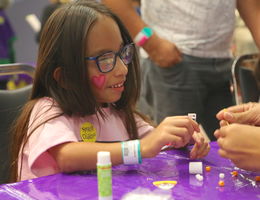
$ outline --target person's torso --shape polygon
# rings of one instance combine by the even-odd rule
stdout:
[[[195,56],[206,57],[230,57],[230,46],[234,29],[235,21],[236,0],[191,0],[164,0],[160,1],[156,0],[142,0],[141,9],[142,17],[146,23],[154,29],[156,33],[172,42],[174,42],[183,53]]]
[[[117,111],[111,107],[101,109],[105,117],[103,118],[98,114],[82,117],[64,115],[55,101],[50,98],[42,98],[37,102],[32,111],[30,118],[29,126],[27,134],[31,134],[31,130],[35,130],[30,137],[24,148],[23,154],[20,154],[19,161],[19,170],[20,168],[20,162],[22,157],[22,164],[23,164],[21,180],[35,178],[39,176],[53,174],[59,172],[56,162],[48,152],[48,150],[54,146],[67,142],[116,142],[128,140],[129,136],[126,127],[124,116],[121,112]],[[142,137],[154,128],[144,121],[141,118],[136,116],[136,121],[139,137]],[[46,122],[47,118],[52,120]]]

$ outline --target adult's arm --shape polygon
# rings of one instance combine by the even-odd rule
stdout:
[[[240,15],[249,29],[252,35],[259,50],[260,50],[260,23],[259,25],[260,17],[260,1],[258,0],[238,0],[237,3],[237,7],[240,14]]]
[[[149,56],[155,63],[161,67],[168,67],[173,65],[181,61],[181,55],[179,51],[175,45],[167,40],[160,38],[155,32],[148,40],[143,47],[149,55]],[[132,5],[131,0],[103,0],[102,2],[108,7],[116,14],[118,15],[121,20],[127,28],[130,34],[133,39],[145,26],[149,26],[142,19],[135,10]]]

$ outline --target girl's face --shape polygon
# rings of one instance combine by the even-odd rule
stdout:
[[[106,67],[106,63],[110,64],[113,59],[113,52],[118,52],[124,46],[118,25],[116,23],[112,18],[104,16],[100,16],[98,20],[90,30],[87,36],[86,53],[85,57],[94,57],[99,56],[100,66]],[[86,60],[89,74],[89,78],[91,83],[91,87],[96,98],[99,103],[112,103],[118,101],[121,97],[122,93],[124,90],[124,84],[126,80],[126,76],[128,72],[128,68],[118,56],[116,58],[116,63],[113,69],[106,73],[101,73],[97,65],[96,60]]]

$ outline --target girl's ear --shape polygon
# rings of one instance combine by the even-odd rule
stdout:
[[[53,77],[60,86],[63,87],[63,84],[61,78],[61,67],[57,67],[54,71],[53,73]]]
[[[53,77],[61,88],[67,89],[69,88],[65,81],[64,82],[64,78],[62,76],[62,69],[61,67],[57,67],[54,71],[53,73]]]

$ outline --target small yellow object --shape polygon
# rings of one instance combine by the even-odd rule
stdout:
[[[210,166],[206,166],[205,169],[208,173],[209,172],[211,171],[211,167]]]
[[[15,86],[18,88],[22,88],[26,86],[28,84],[23,80],[19,81],[19,83]]]
[[[8,90],[15,90],[16,89],[16,85],[14,81],[13,80],[9,80],[7,83],[7,87],[6,85],[7,89]]]
[[[5,23],[5,19],[1,16],[0,17],[0,25],[4,24]]]
[[[258,181],[256,182],[260,181],[260,176],[255,176],[255,181]]]
[[[166,190],[172,189],[177,183],[177,181],[155,181],[154,180],[153,185],[161,189]]]
[[[234,175],[234,177],[238,176],[238,172],[237,171],[233,171],[231,173],[233,177]]]
[[[82,141],[87,142],[95,142],[96,140],[97,131],[96,130],[93,124],[89,122],[86,122],[81,125],[80,133],[82,140]]]
[[[218,185],[222,187],[225,185],[224,180],[223,182],[222,180],[218,182]]]

